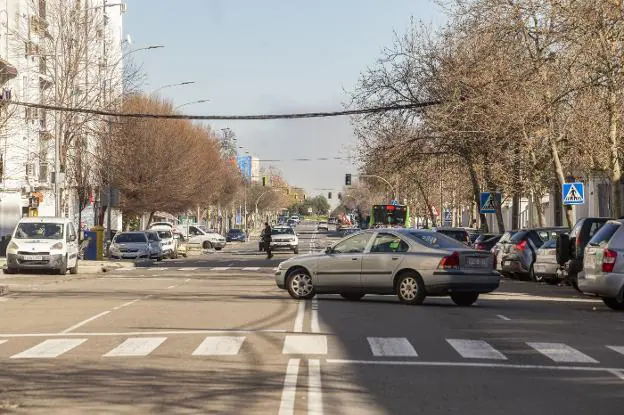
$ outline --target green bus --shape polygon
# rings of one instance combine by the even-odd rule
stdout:
[[[409,207],[405,205],[397,205],[387,204],[385,205],[373,205],[369,219],[369,228],[381,226],[399,227],[408,228],[411,226],[411,221],[409,213]]]

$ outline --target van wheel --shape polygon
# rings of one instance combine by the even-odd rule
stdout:
[[[71,275],[75,275],[78,274],[78,260],[76,260],[76,263],[74,267],[70,268],[70,273]]]
[[[212,248],[212,244],[208,241],[204,241],[202,245],[202,248],[208,250],[206,249],[210,249]]]
[[[62,261],[61,265],[57,270],[57,274],[60,275],[66,275],[67,271],[67,261],[68,263],[67,255],[63,261]]]
[[[18,270],[17,268],[9,267],[8,267],[3,270],[4,275],[5,274],[12,275],[14,274],[17,274]]]
[[[619,298],[602,298],[603,302],[610,308],[614,310],[620,311],[624,310],[624,298],[619,300],[617,299]]]

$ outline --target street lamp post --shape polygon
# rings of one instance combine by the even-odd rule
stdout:
[[[151,94],[154,95],[160,90],[172,87],[189,85],[197,83],[194,81],[185,81],[183,82],[182,82],[174,84],[170,84],[164,85],[154,90]]]
[[[385,182],[391,189],[394,197],[397,201],[399,196],[396,188],[386,179],[378,175],[368,174],[361,174],[360,177],[373,177],[381,180]]]
[[[184,103],[175,107],[174,108],[173,110],[175,111],[180,108],[186,106],[191,105],[204,103],[211,102],[211,100],[209,99],[201,99],[203,100],[198,100]]]

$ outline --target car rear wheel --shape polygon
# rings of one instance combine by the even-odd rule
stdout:
[[[402,303],[413,305],[421,304],[424,300],[426,295],[424,284],[421,277],[417,274],[413,272],[409,272],[400,276],[397,282],[397,296]]]
[[[287,281],[287,288],[291,297],[298,300],[301,299],[311,299],[315,294],[311,276],[305,269],[299,268],[290,272]]]
[[[364,293],[340,293],[341,296],[345,299],[351,301],[357,301],[362,299],[365,295]]]
[[[215,247],[215,250],[219,251],[222,250],[222,247]]]
[[[544,279],[542,275],[536,274],[535,274],[533,265],[531,265],[529,271],[529,279],[534,282],[542,282]]]
[[[210,249],[212,248],[212,244],[208,241],[204,241],[202,245],[202,248],[208,250],[206,249]]]
[[[470,306],[476,302],[479,296],[479,293],[465,292],[460,293],[452,293],[450,296],[454,303],[459,306]]]
[[[624,310],[624,299],[610,298],[602,298],[603,302],[611,309],[620,311]]]
[[[18,272],[18,268],[8,267],[3,270],[4,274],[12,275],[13,274],[17,274]]]

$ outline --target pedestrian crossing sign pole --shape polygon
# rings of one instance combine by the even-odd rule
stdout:
[[[581,182],[576,182],[572,183],[564,183],[562,186],[562,201],[563,205],[580,205],[585,203],[584,192],[584,184]]]

